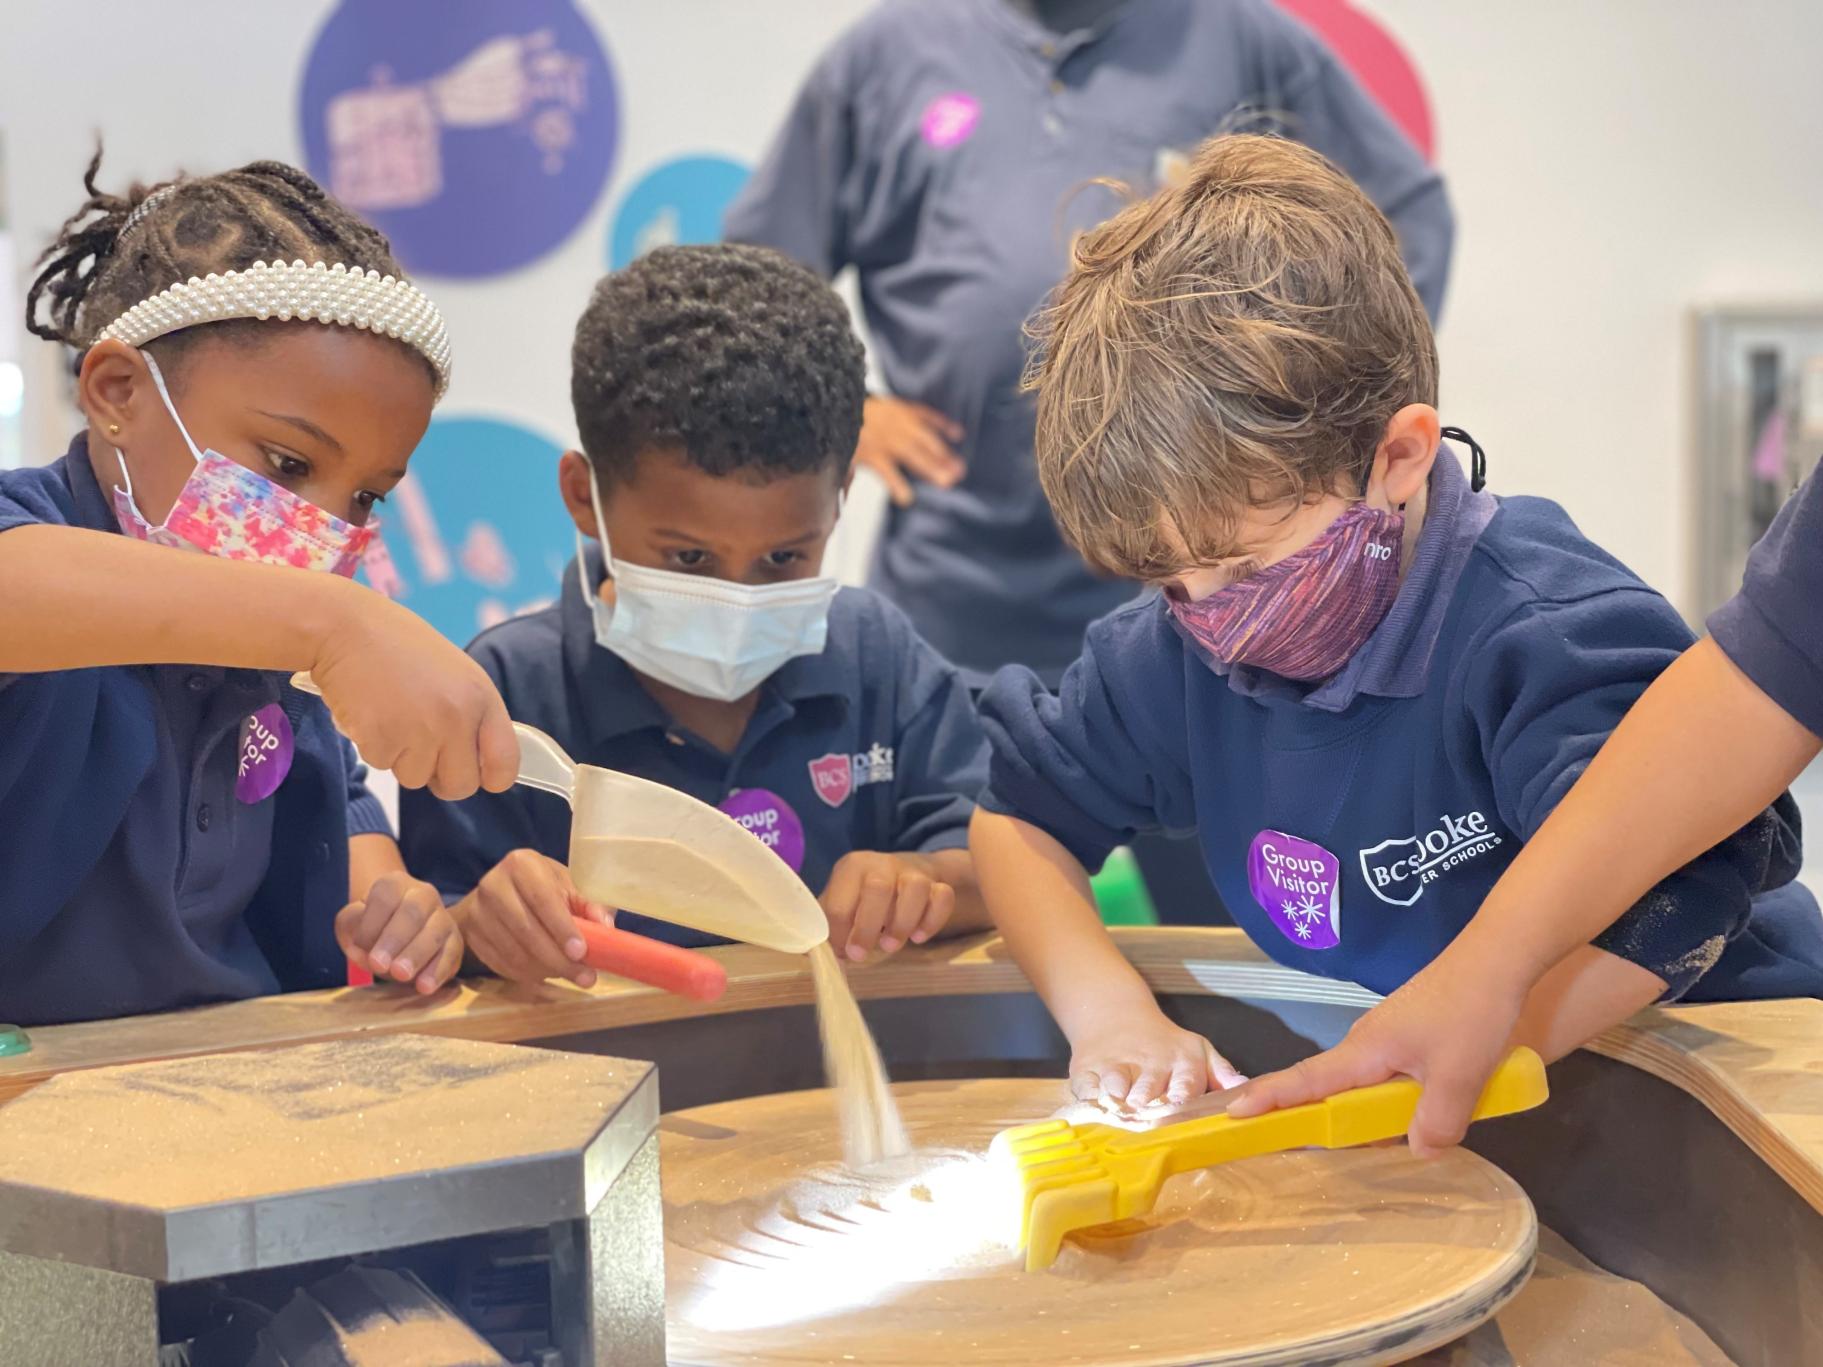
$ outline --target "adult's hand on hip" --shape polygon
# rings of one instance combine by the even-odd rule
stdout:
[[[868,468],[883,480],[894,503],[902,508],[914,502],[914,478],[945,489],[954,486],[965,474],[965,466],[952,447],[964,436],[960,426],[934,409],[912,401],[872,395],[865,402],[863,425],[855,454],[856,465]]]

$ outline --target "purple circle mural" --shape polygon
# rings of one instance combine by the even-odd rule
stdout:
[[[570,0],[342,0],[322,26],[305,65],[298,99],[307,167],[334,195],[386,231],[409,272],[459,277],[488,276],[521,267],[558,245],[588,216],[608,179],[618,142],[618,95],[609,56],[589,21]]]

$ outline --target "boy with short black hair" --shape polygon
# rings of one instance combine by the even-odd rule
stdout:
[[[599,283],[576,331],[571,388],[582,448],[562,457],[560,490],[577,530],[579,555],[556,607],[491,628],[470,646],[518,718],[552,734],[578,761],[633,773],[717,805],[755,832],[821,895],[836,949],[853,958],[985,924],[965,843],[973,796],[985,778],[985,747],[969,694],[956,674],[883,599],[819,576],[846,487],[865,394],[863,354],[841,300],[814,274],[766,248],[707,246],[659,249]],[[502,977],[593,981],[569,917],[584,910],[565,869],[570,811],[559,798],[520,788],[453,805],[408,795],[402,809],[407,862],[446,894],[471,951]],[[625,914],[618,924],[684,945],[711,943],[709,936]]]
[[[1091,562],[1164,588],[1096,624],[1057,696],[1024,670],[1003,671],[981,702],[994,756],[972,843],[985,896],[1010,947],[1072,1040],[1076,1090],[1135,1105],[1240,1080],[1207,1042],[1170,1024],[1099,926],[1083,872],[1139,829],[1196,829],[1223,901],[1250,937],[1281,963],[1390,993],[1450,945],[1634,700],[1692,639],[1673,609],[1544,500],[1488,496],[1440,445],[1435,344],[1387,223],[1360,190],[1314,152],[1276,139],[1229,136],[1204,145],[1185,179],[1085,235],[1038,331],[1038,470],[1061,527]],[[1654,999],[1823,994],[1823,924],[1813,897],[1796,885],[1796,814],[1788,796],[1657,885],[1597,938],[1566,956],[1527,999],[1519,1036],[1553,1058]]]

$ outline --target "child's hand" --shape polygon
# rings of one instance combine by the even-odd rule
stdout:
[[[586,989],[596,982],[596,971],[579,962],[587,950],[572,919],[578,915],[611,925],[612,913],[585,900],[572,883],[567,866],[531,850],[519,849],[505,856],[454,910],[470,948],[487,967],[506,980],[537,983],[552,978],[565,978]]]
[[[955,910],[955,890],[935,876],[931,861],[920,855],[855,850],[837,862],[820,900],[829,922],[831,947],[858,963],[876,948],[890,955],[909,943],[923,944],[941,932]]]
[[[414,981],[417,992],[431,994],[456,974],[464,954],[464,938],[436,888],[399,871],[386,873],[373,883],[365,899],[348,904],[336,917],[334,934],[349,960],[378,979],[390,978],[401,983]]]
[[[1136,1016],[1132,1011],[1074,1041],[1070,1070],[1071,1093],[1080,1100],[1104,1100],[1134,1111],[1160,1099],[1176,1105],[1208,1091],[1239,1085],[1244,1079],[1203,1037],[1175,1026],[1158,1011]]]
[[[1424,1087],[1408,1133],[1413,1152],[1430,1157],[1461,1141],[1485,1083],[1510,1046],[1523,1001],[1523,993],[1505,991],[1497,980],[1455,975],[1438,960],[1361,1017],[1337,1047],[1249,1083],[1231,1103],[1228,1114],[1242,1118],[1323,1099],[1347,1089],[1377,1084],[1402,1075],[1417,1079]]]
[[[351,585],[334,590],[339,610],[320,642],[309,671],[344,734],[372,766],[392,771],[404,788],[428,787],[437,797],[453,800],[472,795],[478,787],[498,793],[514,784],[519,748],[501,697],[482,668],[417,615],[362,587]]]

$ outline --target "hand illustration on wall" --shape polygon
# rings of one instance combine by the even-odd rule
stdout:
[[[617,91],[604,49],[573,0],[521,0],[508,8],[471,0],[343,0],[323,27],[306,66],[300,100],[307,162],[335,194],[387,230],[409,269],[428,274],[475,276],[510,270],[556,246],[587,215],[608,176],[617,137]]]

